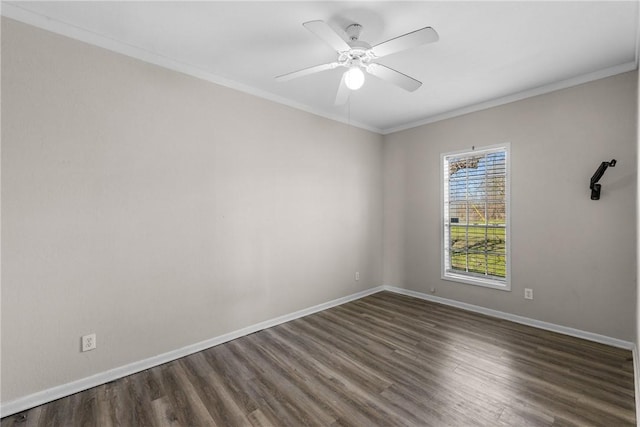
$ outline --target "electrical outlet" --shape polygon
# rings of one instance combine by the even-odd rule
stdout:
[[[81,351],[84,352],[96,349],[96,335],[95,333],[87,335],[81,337]]]
[[[357,270],[355,273],[355,280],[358,281],[360,280],[360,274]]]
[[[526,299],[533,300],[533,290],[530,288],[525,288],[524,291],[524,298]]]

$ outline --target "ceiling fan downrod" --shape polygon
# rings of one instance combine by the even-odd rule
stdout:
[[[354,42],[359,40],[360,33],[362,29],[361,25],[357,23],[355,23],[348,26],[345,31],[348,36],[350,41]]]

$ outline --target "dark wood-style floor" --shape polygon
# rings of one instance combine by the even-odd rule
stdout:
[[[3,419],[2,426],[298,426],[308,425],[331,426],[569,426],[635,426],[634,385],[631,352],[387,292],[383,292],[253,334],[207,350]]]

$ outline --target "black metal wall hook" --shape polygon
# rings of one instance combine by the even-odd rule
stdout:
[[[616,163],[616,159],[613,159],[609,162],[602,162],[594,174],[591,178],[590,182],[591,196],[591,200],[599,200],[600,198],[601,186],[598,182],[604,174],[604,173],[609,166],[615,167]]]

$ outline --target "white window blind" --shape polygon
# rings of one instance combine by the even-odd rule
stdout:
[[[509,212],[508,145],[442,155],[443,189],[443,278],[509,290]]]

